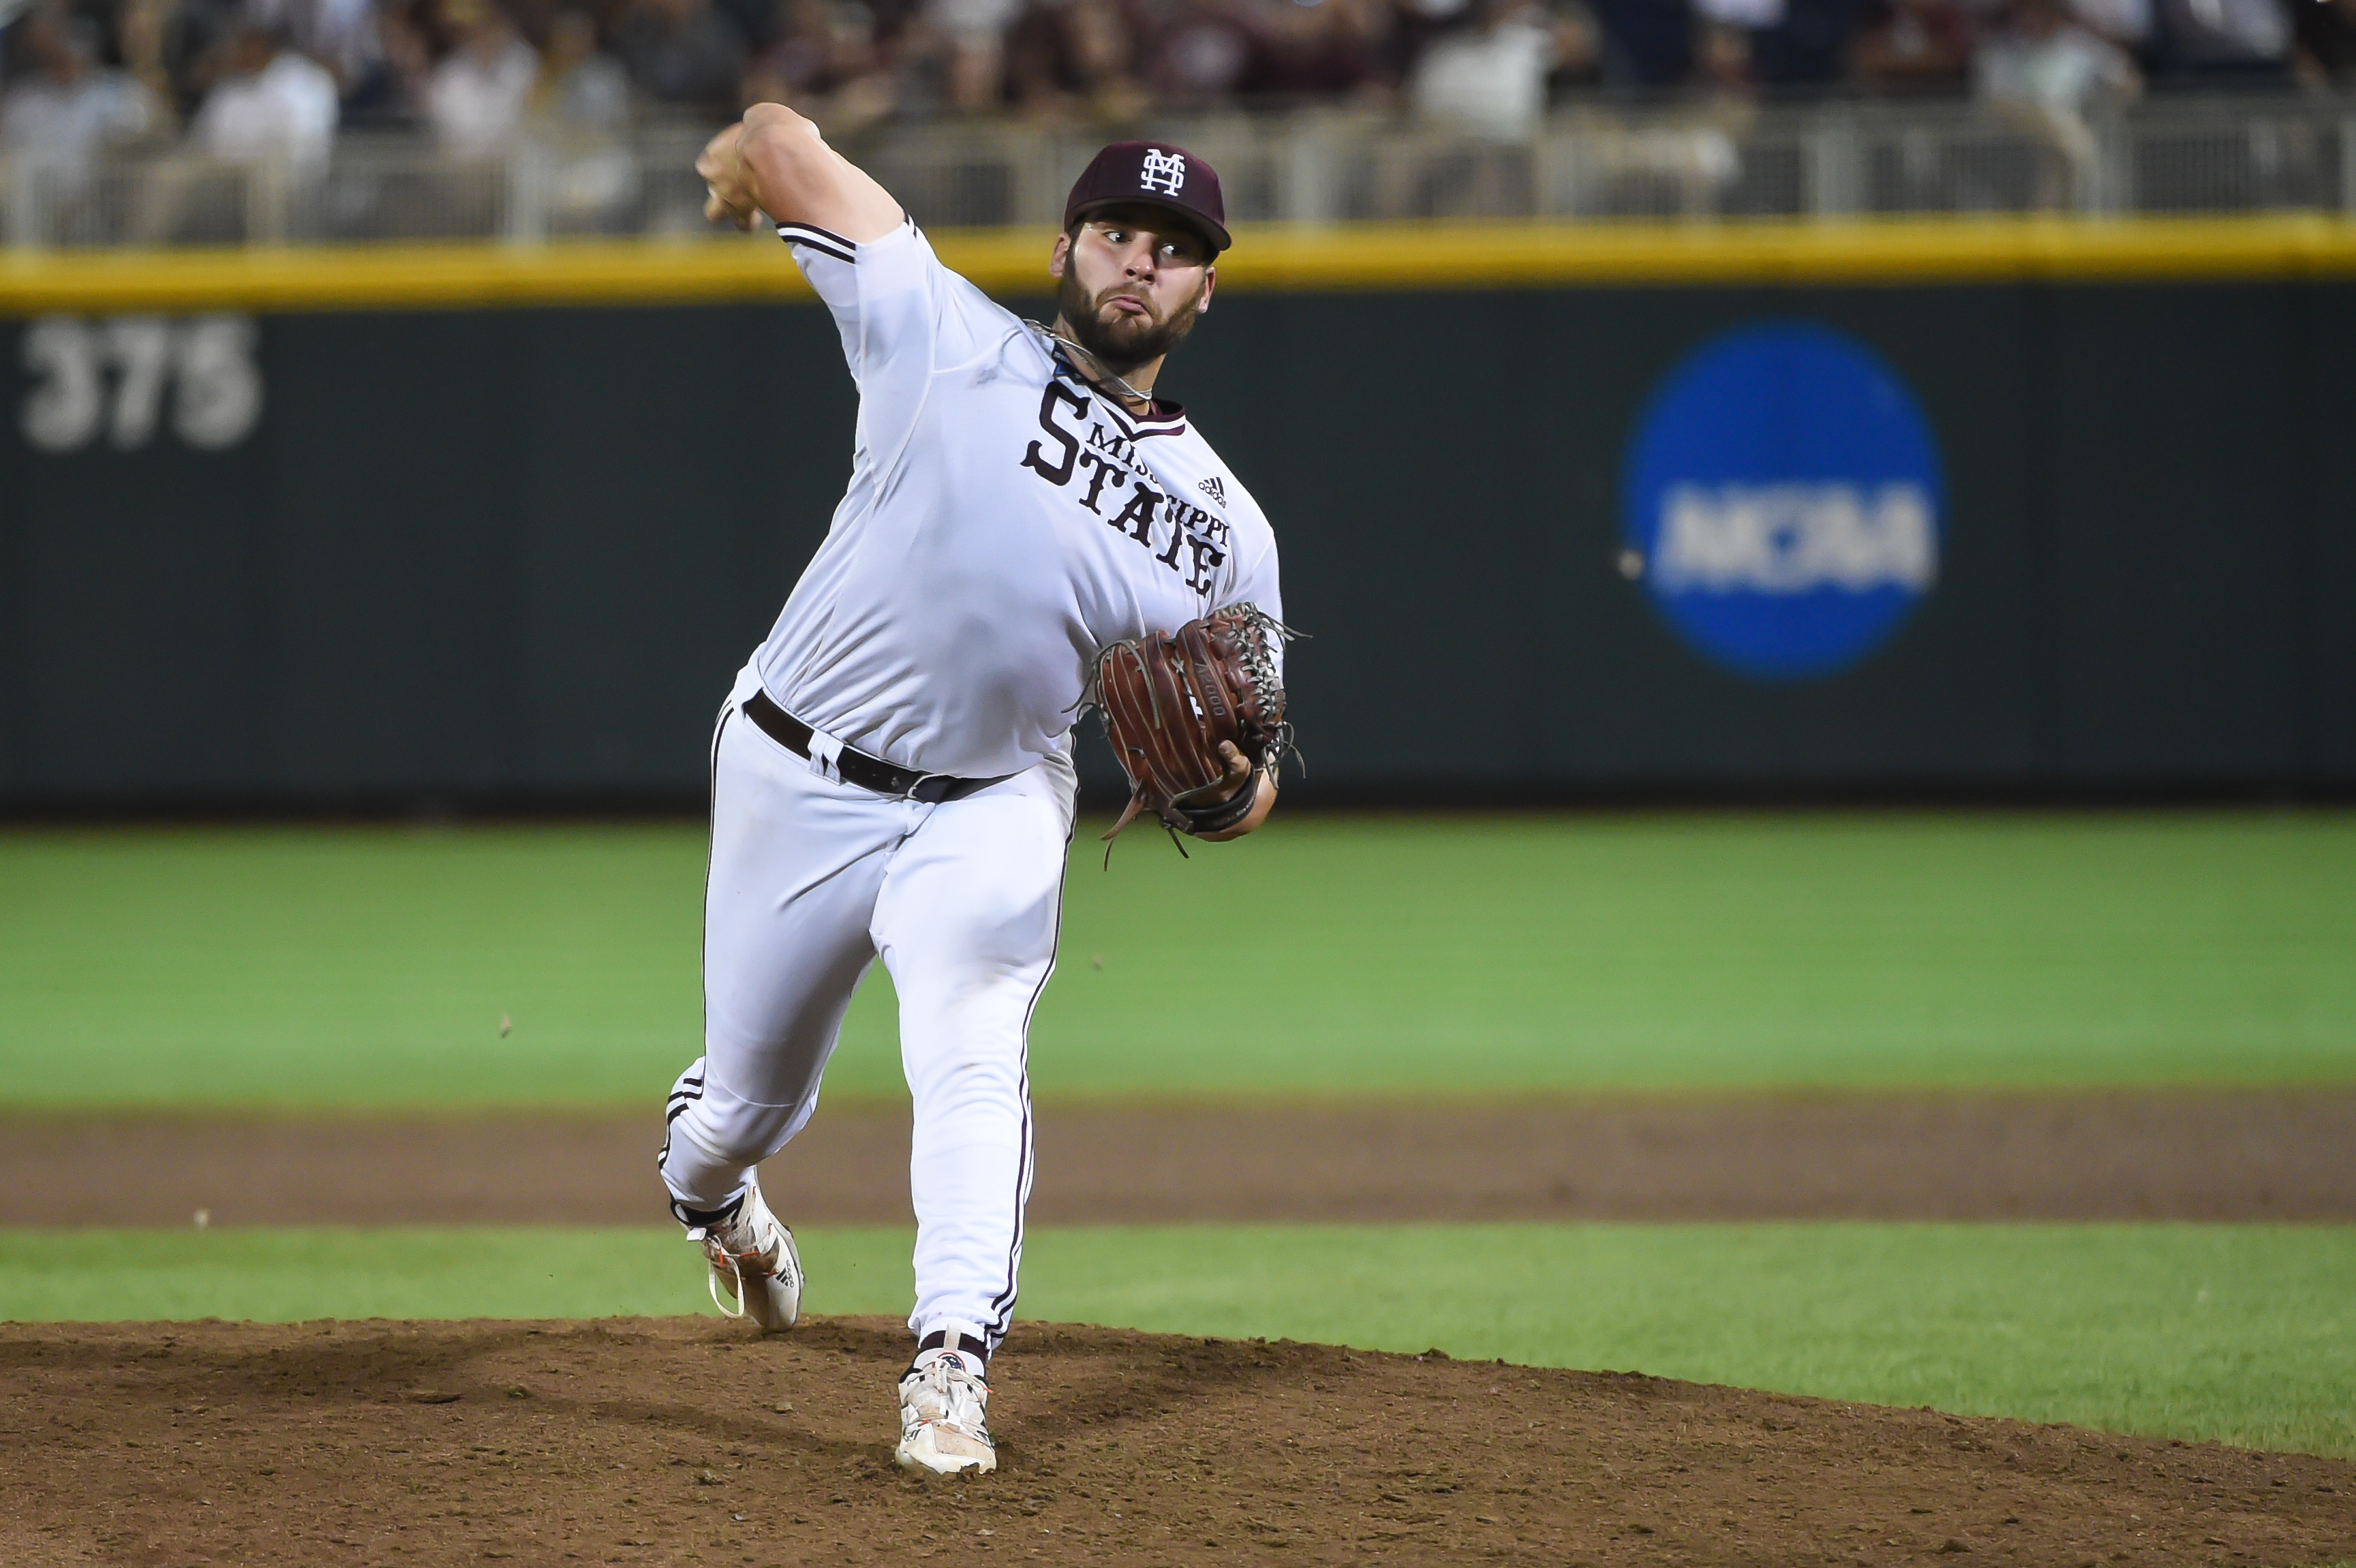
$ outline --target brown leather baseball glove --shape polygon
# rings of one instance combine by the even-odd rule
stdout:
[[[1229,607],[1177,629],[1112,645],[1100,654],[1091,685],[1092,699],[1103,714],[1107,734],[1133,789],[1126,808],[1105,839],[1114,838],[1146,809],[1174,833],[1212,834],[1235,826],[1249,815],[1261,771],[1272,771],[1291,744],[1283,690],[1273,658],[1273,643],[1297,635],[1250,603]],[[1220,743],[1232,742],[1254,768],[1251,780],[1224,799],[1210,798],[1228,775]]]

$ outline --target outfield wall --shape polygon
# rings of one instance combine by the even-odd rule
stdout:
[[[2356,762],[2356,233],[2327,223],[2257,222],[1694,229],[1451,229],[1247,236],[1169,383],[1277,523],[1285,555],[1295,700],[1314,791],[1340,794],[1641,793],[1645,789],[2347,790]],[[853,400],[833,331],[774,244],[51,259],[0,266],[0,354],[11,413],[0,458],[0,802],[698,797],[712,709],[822,532],[848,467]],[[1760,435],[1762,467],[1678,481],[1705,548],[1673,603],[1661,596],[1671,535],[1629,536],[1632,452],[1651,437],[1673,371],[1728,333],[1780,322],[1849,346],[1909,395],[1933,445],[1934,560],[1875,552],[1922,522],[1874,510],[1894,492],[1869,452],[1851,485],[1842,432]],[[1710,642],[1872,607],[1889,624],[1800,674],[1750,667]],[[1025,310],[1044,249],[1037,237],[944,237],[949,260]],[[1665,439],[1674,462],[1714,463],[1707,400]]]

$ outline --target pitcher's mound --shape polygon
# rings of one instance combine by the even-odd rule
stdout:
[[[2356,1553],[2356,1465],[1757,1393],[1639,1377],[1058,1326],[1020,1328],[992,1368],[1000,1473],[958,1482],[903,1477],[891,1463],[905,1333],[881,1319],[826,1319],[766,1341],[712,1320],[0,1326],[0,1563],[807,1563],[934,1556],[958,1562],[1457,1562],[1763,1563],[2002,1559],[2026,1563],[2320,1563]]]

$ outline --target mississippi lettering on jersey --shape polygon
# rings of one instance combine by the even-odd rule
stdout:
[[[1248,601],[1281,618],[1275,540],[1263,513],[1178,407],[1162,403],[1140,420],[1086,383],[1056,345],[943,266],[911,222],[860,245],[808,225],[780,224],[779,232],[835,320],[860,399],[851,480],[827,536],[754,662],[770,698],[822,735],[909,768],[972,777],[1014,773],[1069,747],[1088,671],[1099,648]]]

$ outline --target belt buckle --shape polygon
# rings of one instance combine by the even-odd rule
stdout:
[[[920,774],[905,792],[904,798],[916,801],[921,804],[937,804],[946,798],[948,790],[954,787],[958,781],[955,775],[929,773]],[[926,785],[937,781],[944,786],[940,795],[928,798],[921,793]]]

